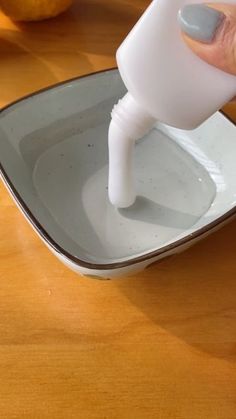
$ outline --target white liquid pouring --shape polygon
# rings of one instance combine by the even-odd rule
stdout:
[[[135,202],[136,196],[134,181],[133,166],[133,150],[135,141],[127,136],[112,120],[109,129],[109,184],[108,186],[110,202],[117,208],[125,208],[131,206]]]
[[[143,109],[129,93],[127,93],[122,100],[119,101],[112,111],[112,120],[110,124],[108,136],[109,142],[109,175],[108,190],[110,202],[117,208],[125,208],[130,206],[135,202],[136,196],[136,192],[133,165],[133,161],[135,141],[141,138],[150,131],[156,121],[152,116]]]

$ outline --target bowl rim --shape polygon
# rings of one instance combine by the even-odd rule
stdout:
[[[59,255],[67,259],[74,264],[83,268],[94,270],[113,270],[132,266],[158,257],[176,249],[181,246],[188,244],[206,234],[215,228],[228,221],[236,215],[236,206],[229,210],[212,222],[190,234],[161,248],[123,261],[107,263],[95,263],[85,261],[71,254],[56,242],[50,235],[33,214],[23,199],[8,176],[0,160],[0,175],[5,185],[28,221],[47,245]],[[75,81],[80,81],[81,79],[91,77],[99,74],[118,70],[116,66],[111,68],[104,69],[68,79],[46,87],[26,95],[8,104],[0,109],[0,119],[3,112],[20,103],[29,100],[38,95],[44,93]],[[221,112],[226,119],[236,126],[236,123],[221,110]]]

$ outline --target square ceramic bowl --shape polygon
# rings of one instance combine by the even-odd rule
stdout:
[[[17,204],[32,226],[52,252],[70,268],[85,275],[109,278],[137,271],[160,259],[185,249],[235,216],[236,192],[236,126],[219,112],[194,131],[182,131],[158,123],[151,133],[137,143],[135,154],[135,171],[138,195],[137,201],[131,208],[118,211],[110,205],[107,195],[108,160],[107,135],[112,107],[126,92],[117,70],[110,70],[69,81],[25,98],[1,110],[0,115],[0,169],[2,179]]]

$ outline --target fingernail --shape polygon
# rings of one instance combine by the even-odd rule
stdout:
[[[225,17],[224,13],[203,4],[192,4],[184,6],[179,12],[178,15],[178,20],[182,31],[186,34],[191,38],[200,42],[209,43],[213,42],[215,36],[217,32]]]

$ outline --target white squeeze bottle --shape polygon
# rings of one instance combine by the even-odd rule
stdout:
[[[196,3],[196,0],[154,0],[145,12],[119,48],[117,54],[118,67],[122,78],[128,92],[112,110],[112,119],[109,130],[109,198],[112,204],[118,207],[129,207],[135,200],[135,192],[132,163],[133,148],[136,140],[144,136],[153,126],[157,120],[180,129],[194,129],[219,109],[236,94],[236,77],[226,73],[206,63],[200,59],[186,46],[181,37],[181,32],[177,18],[179,9],[188,4]],[[227,0],[227,3],[236,4],[236,0]],[[223,0],[211,0],[211,3],[219,3]],[[203,0],[197,1],[203,4]]]

